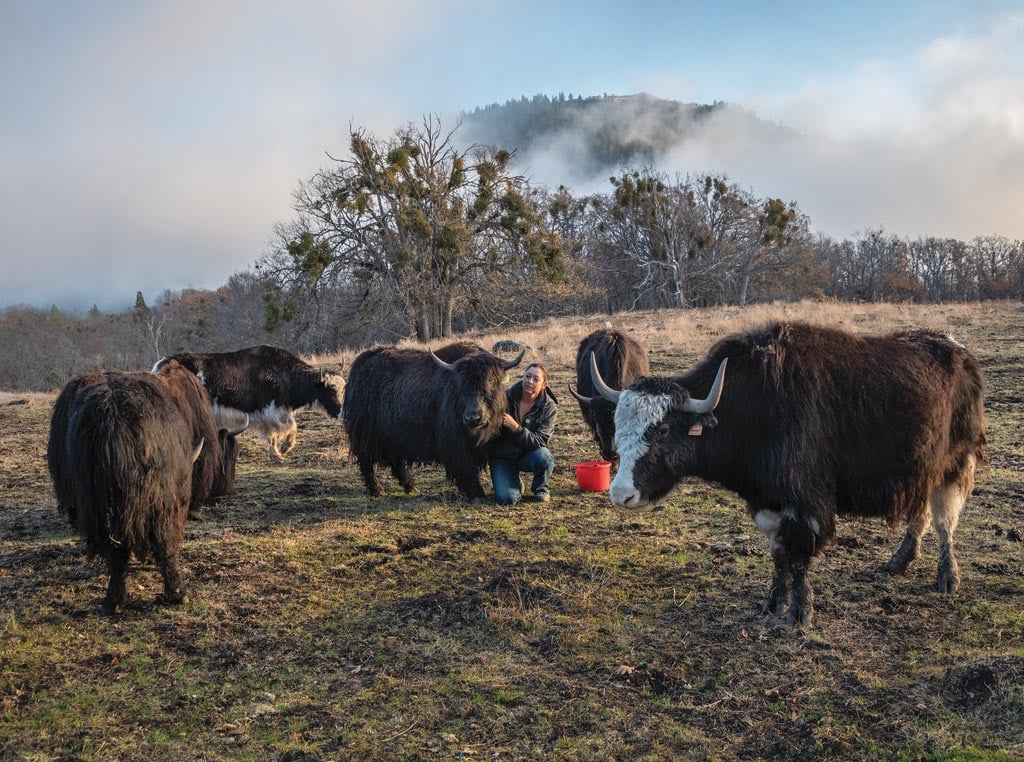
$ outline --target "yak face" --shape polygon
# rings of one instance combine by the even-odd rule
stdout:
[[[214,481],[213,494],[219,496],[231,494],[235,491],[236,468],[239,451],[239,445],[237,441],[237,436],[243,429],[230,431],[224,428],[218,429],[218,438],[222,451],[222,468],[215,476]]]
[[[451,403],[448,409],[453,411],[455,421],[465,429],[477,445],[483,445],[499,432],[503,415],[507,408],[504,381],[507,370],[518,365],[525,353],[525,349],[515,360],[506,361],[484,351],[464,356],[452,363],[443,361],[431,352],[432,359],[446,374],[446,382],[451,384],[448,392]]]
[[[339,419],[343,417],[341,400],[344,388],[344,380],[341,375],[324,373],[312,382],[314,400],[313,404],[321,408],[329,417]]]
[[[504,370],[495,363],[478,362],[488,359],[484,356],[477,355],[465,358],[455,363],[454,377],[456,408],[456,416],[463,426],[471,431],[496,430],[506,409],[506,397],[503,386]]]
[[[615,414],[616,438],[620,462],[609,493],[614,504],[624,507],[636,507],[663,498],[685,474],[696,472],[698,443],[705,430],[717,426],[717,420],[710,409],[702,410],[704,401],[694,401],[686,388],[669,379],[645,378],[620,394]]]

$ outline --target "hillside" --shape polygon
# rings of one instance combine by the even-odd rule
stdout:
[[[553,184],[599,178],[604,179],[624,166],[658,165],[669,154],[701,138],[709,130],[720,134],[740,130],[746,134],[760,135],[765,142],[796,134],[792,130],[764,121],[743,108],[722,102],[710,104],[684,103],[642,93],[628,96],[562,97],[551,98],[543,95],[488,105],[463,114],[463,140],[515,149],[519,166],[531,174]],[[552,165],[564,172],[564,179],[552,181],[547,168]]]

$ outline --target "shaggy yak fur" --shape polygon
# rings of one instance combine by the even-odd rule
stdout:
[[[416,488],[408,467],[413,464],[443,463],[447,476],[470,500],[483,500],[480,472],[486,465],[486,444],[498,433],[506,406],[504,383],[507,370],[519,364],[523,355],[506,362],[474,344],[462,342],[440,349],[433,358],[429,352],[385,346],[364,351],[353,362],[344,393],[344,419],[350,445],[369,493],[377,495],[383,494],[373,468],[378,464],[386,464],[407,493]]]
[[[626,388],[639,378],[650,374],[647,352],[637,341],[618,330],[605,328],[593,332],[581,341],[576,357],[577,387],[569,386],[569,391],[578,401],[583,419],[590,428],[604,460],[613,461],[618,459],[614,441],[615,427],[614,420],[615,404],[599,394],[592,379],[590,353],[594,354],[596,365],[604,382],[614,389],[619,390]]]
[[[224,353],[180,353],[161,360],[154,367],[154,371],[170,360],[175,360],[199,377],[208,391],[216,419],[222,425],[232,425],[246,414],[252,427],[268,444],[269,457],[280,462],[295,446],[297,427],[294,410],[318,406],[331,418],[340,418],[342,410],[338,389],[343,383],[340,376],[327,375],[284,349],[261,345]]]
[[[676,378],[643,378],[619,396],[615,422],[621,463],[609,493],[617,505],[634,506],[663,497],[684,475],[695,475],[732,489],[746,500],[755,523],[767,536],[776,567],[765,610],[780,616],[788,603],[790,624],[809,625],[813,611],[813,592],[807,580],[808,563],[834,538],[836,515],[876,517],[909,524],[903,541],[884,569],[899,574],[919,555],[921,537],[930,518],[939,537],[938,590],[954,594],[960,581],[952,538],[961,509],[972,488],[975,466],[987,456],[983,377],[974,357],[951,337],[920,329],[883,336],[854,336],[830,328],[780,323],[720,340],[694,369]],[[713,377],[727,359],[720,401],[713,412],[686,412],[691,395],[714,405]]]
[[[103,608],[105,613],[115,613],[126,598],[125,580],[131,555],[142,561],[154,555],[164,580],[164,599],[171,603],[185,600],[185,589],[178,562],[188,509],[232,490],[237,449],[233,433],[216,429],[204,390],[194,375],[173,362],[156,373],[89,373],[72,379],[58,397],[51,420],[47,459],[59,507],[85,542],[89,556],[102,555],[111,575]]]

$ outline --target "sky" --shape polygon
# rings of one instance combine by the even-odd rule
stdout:
[[[873,227],[909,237],[999,235],[1024,240],[1024,0],[869,0],[836,4],[810,0],[686,2],[423,0],[295,0],[285,3],[264,0],[0,0],[0,308],[20,304],[76,310],[130,308],[139,290],[151,304],[162,291],[219,287],[233,273],[250,268],[270,244],[274,225],[292,218],[291,196],[299,183],[346,151],[350,125],[381,136],[432,113],[452,123],[459,111],[532,94],[626,95],[641,92],[686,102],[726,101],[799,132],[800,139],[768,146],[725,123],[669,156],[663,170],[682,173],[719,172],[758,195],[796,201],[818,231],[842,238]],[[529,168],[534,181],[557,184],[558,162]]]

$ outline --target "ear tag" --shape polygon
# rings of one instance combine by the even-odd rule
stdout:
[[[689,428],[688,433],[689,436],[697,437],[701,436],[703,429],[703,425],[700,423],[696,423]]]

